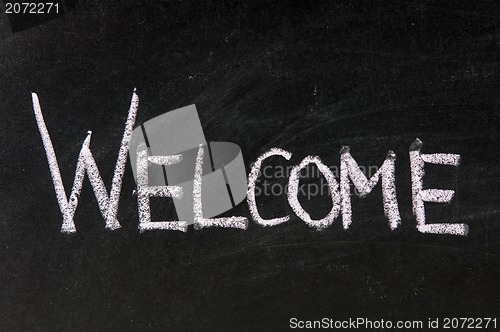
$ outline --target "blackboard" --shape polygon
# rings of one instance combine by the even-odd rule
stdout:
[[[423,320],[460,317],[500,319],[500,194],[498,86],[498,3],[491,1],[447,2],[443,1],[365,2],[343,1],[87,1],[77,2],[62,15],[33,26],[11,25],[16,20],[0,12],[0,136],[2,141],[0,175],[0,330],[14,331],[289,331],[291,318],[308,321],[324,319]],[[380,184],[362,200],[352,195],[352,225],[345,231],[340,216],[322,232],[310,227],[294,214],[284,194],[258,197],[258,209],[264,218],[291,215],[289,222],[272,227],[262,227],[252,220],[246,200],[224,214],[248,217],[248,229],[207,228],[187,231],[138,231],[137,192],[129,160],[126,165],[118,213],[121,229],[107,231],[89,181],[85,179],[75,218],[77,233],[62,234],[62,218],[32,106],[31,92],[37,92],[54,147],[67,193],[71,189],[79,152],[88,130],[93,130],[91,149],[108,191],[134,87],[140,99],[136,127],[168,111],[195,104],[207,141],[232,142],[240,146],[248,174],[258,156],[275,146],[293,153],[290,160],[274,157],[265,164],[284,167],[297,164],[308,155],[317,155],[326,165],[340,167],[340,150],[347,145],[359,165],[380,167],[390,149],[396,154],[396,183],[401,225],[391,231],[384,214]],[[419,233],[413,213],[409,148],[417,137],[423,142],[423,153],[452,153],[461,155],[460,166],[426,165],[425,187],[455,190],[455,196],[449,204],[426,203],[427,222],[464,223],[470,228],[467,236]],[[327,195],[299,199],[312,218],[322,218],[332,206]],[[156,198],[151,201],[152,219],[176,220],[177,216],[171,198]],[[284,187],[289,177],[271,176],[268,181]]]

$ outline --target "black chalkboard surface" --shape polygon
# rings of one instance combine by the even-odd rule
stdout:
[[[0,154],[0,331],[287,331],[315,321],[340,322],[359,319],[392,322],[395,330],[418,330],[409,326],[396,328],[396,322],[422,322],[425,331],[433,321],[463,331],[461,318],[478,319],[478,326],[489,329],[500,328],[500,122],[498,110],[499,9],[496,1],[401,1],[383,2],[324,1],[80,1],[56,18],[22,29],[10,25],[17,20],[0,12]],[[257,158],[273,147],[291,152],[291,158],[271,157],[264,161],[256,203],[263,219],[290,215],[288,222],[267,228],[255,222],[245,199],[223,215],[248,217],[247,230],[213,227],[196,230],[191,224],[185,232],[162,230],[139,231],[137,188],[129,159],[125,167],[117,218],[122,228],[107,230],[89,179],[85,178],[74,218],[76,233],[61,233],[62,217],[34,112],[31,92],[37,93],[68,196],[71,190],[79,153],[88,130],[92,130],[91,150],[107,190],[110,186],[134,87],[140,101],[135,128],[168,111],[195,104],[206,141],[231,142],[240,146],[247,175]],[[380,182],[364,199],[352,190],[352,224],[345,230],[340,213],[330,226],[318,231],[300,219],[291,207],[283,191],[290,178],[290,168],[309,155],[318,156],[339,179],[342,146],[349,146],[351,155],[369,176],[381,167],[390,149],[395,153],[395,183],[401,224],[392,231],[385,216]],[[448,204],[425,203],[427,223],[467,224],[468,236],[420,233],[413,211],[409,148],[417,137],[423,142],[422,153],[460,154],[459,167],[425,164],[424,188],[454,189],[455,195]],[[332,202],[322,176],[305,176],[300,179],[299,202],[312,219],[321,219],[331,210]],[[172,198],[152,197],[150,202],[152,220],[178,220]],[[316,166],[308,166],[301,173],[319,174]],[[372,330],[376,327],[358,326],[357,330]]]

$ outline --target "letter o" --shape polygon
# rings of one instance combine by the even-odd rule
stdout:
[[[290,176],[288,186],[289,190],[287,195],[289,204],[298,217],[311,227],[321,230],[331,225],[335,218],[339,215],[340,207],[340,196],[337,182],[333,173],[327,166],[322,163],[319,157],[315,156],[307,156],[302,160],[300,164],[293,167]],[[304,210],[298,199],[298,193],[300,177],[299,178],[300,171],[310,163],[314,163],[316,165],[327,181],[331,196],[332,207],[329,213],[323,218],[318,220],[314,220],[310,217],[309,213]]]

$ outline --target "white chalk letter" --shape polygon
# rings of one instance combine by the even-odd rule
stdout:
[[[167,197],[182,198],[183,194],[182,186],[148,186],[148,162],[158,165],[162,165],[166,166],[175,164],[181,162],[182,155],[158,156],[148,156],[146,145],[143,143],[138,146],[137,153],[137,174],[138,196],[139,222],[139,230],[142,232],[146,230],[177,230],[187,232],[187,222],[183,221],[151,221],[150,202],[150,197]]]
[[[344,146],[341,151],[340,189],[341,195],[342,216],[344,229],[348,229],[352,221],[352,215],[349,177],[362,198],[370,193],[374,187],[382,177],[382,195],[383,199],[384,213],[389,223],[391,230],[395,230],[401,222],[396,194],[395,175],[395,161],[396,157],[393,151],[389,151],[387,156],[383,164],[373,176],[368,180],[356,162],[350,154],[349,147]]]
[[[257,158],[256,162],[253,165],[249,176],[247,196],[247,200],[250,212],[254,221],[263,226],[274,226],[285,222],[289,220],[290,216],[278,217],[280,218],[265,219],[261,217],[258,211],[255,194],[256,186],[256,182],[260,172],[261,166],[263,161],[269,157],[278,155],[283,157],[287,160],[290,159],[292,154],[290,152],[277,148],[272,148]]]
[[[461,235],[466,236],[468,233],[468,224],[460,224],[440,223],[426,224],[426,220],[424,202],[449,203],[454,195],[454,190],[430,189],[423,190],[423,178],[425,173],[424,169],[425,163],[441,165],[458,166],[460,162],[460,155],[456,154],[445,154],[441,153],[433,154],[421,154],[421,150],[423,143],[417,138],[410,147],[409,151],[411,167],[412,195],[413,212],[417,221],[417,229],[423,233]]]
[[[118,202],[119,202],[123,176],[127,157],[130,145],[131,135],[138,109],[139,99],[134,90],[127,118],[113,177],[111,190],[109,196],[90,149],[91,132],[89,131],[79,155],[77,163],[75,177],[70,197],[68,201],[62,180],[57,160],[50,136],[43,117],[38,97],[36,93],[32,93],[33,106],[35,117],[46,153],[47,158],[59,206],[63,216],[63,220],[61,232],[66,233],[71,233],[76,232],[73,218],[78,204],[78,199],[80,195],[82,188],[84,176],[86,171],[88,175],[102,215],[105,220],[107,229],[113,230],[121,227],[117,219]]]
[[[248,225],[248,219],[244,217],[238,216],[215,218],[203,218],[202,197],[201,198],[202,186],[203,160],[204,152],[203,145],[200,143],[196,161],[193,185],[193,204],[194,224],[194,228],[198,230],[205,227],[212,227],[235,228],[246,230]]]
[[[288,200],[290,205],[299,218],[311,227],[321,230],[329,226],[334,220],[338,216],[340,208],[339,200],[338,184],[330,168],[322,163],[319,157],[315,156],[306,156],[301,162],[301,163],[293,168],[290,175],[289,182]],[[328,187],[331,195],[332,207],[329,213],[324,218],[317,220],[313,220],[308,213],[302,207],[298,199],[299,184],[300,176],[299,178],[300,171],[310,163],[314,163],[316,165],[327,181]]]

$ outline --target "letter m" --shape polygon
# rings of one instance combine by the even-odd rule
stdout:
[[[362,198],[369,194],[378,182],[381,177],[382,181],[382,190],[384,213],[389,222],[389,226],[393,230],[398,227],[401,221],[396,195],[395,176],[395,155],[393,151],[389,151],[386,159],[383,164],[373,176],[369,180],[365,175],[351,155],[348,147],[344,146],[341,151],[340,189],[341,197],[341,205],[343,224],[344,229],[348,229],[351,223],[352,211],[351,206],[350,187],[349,178]]]

